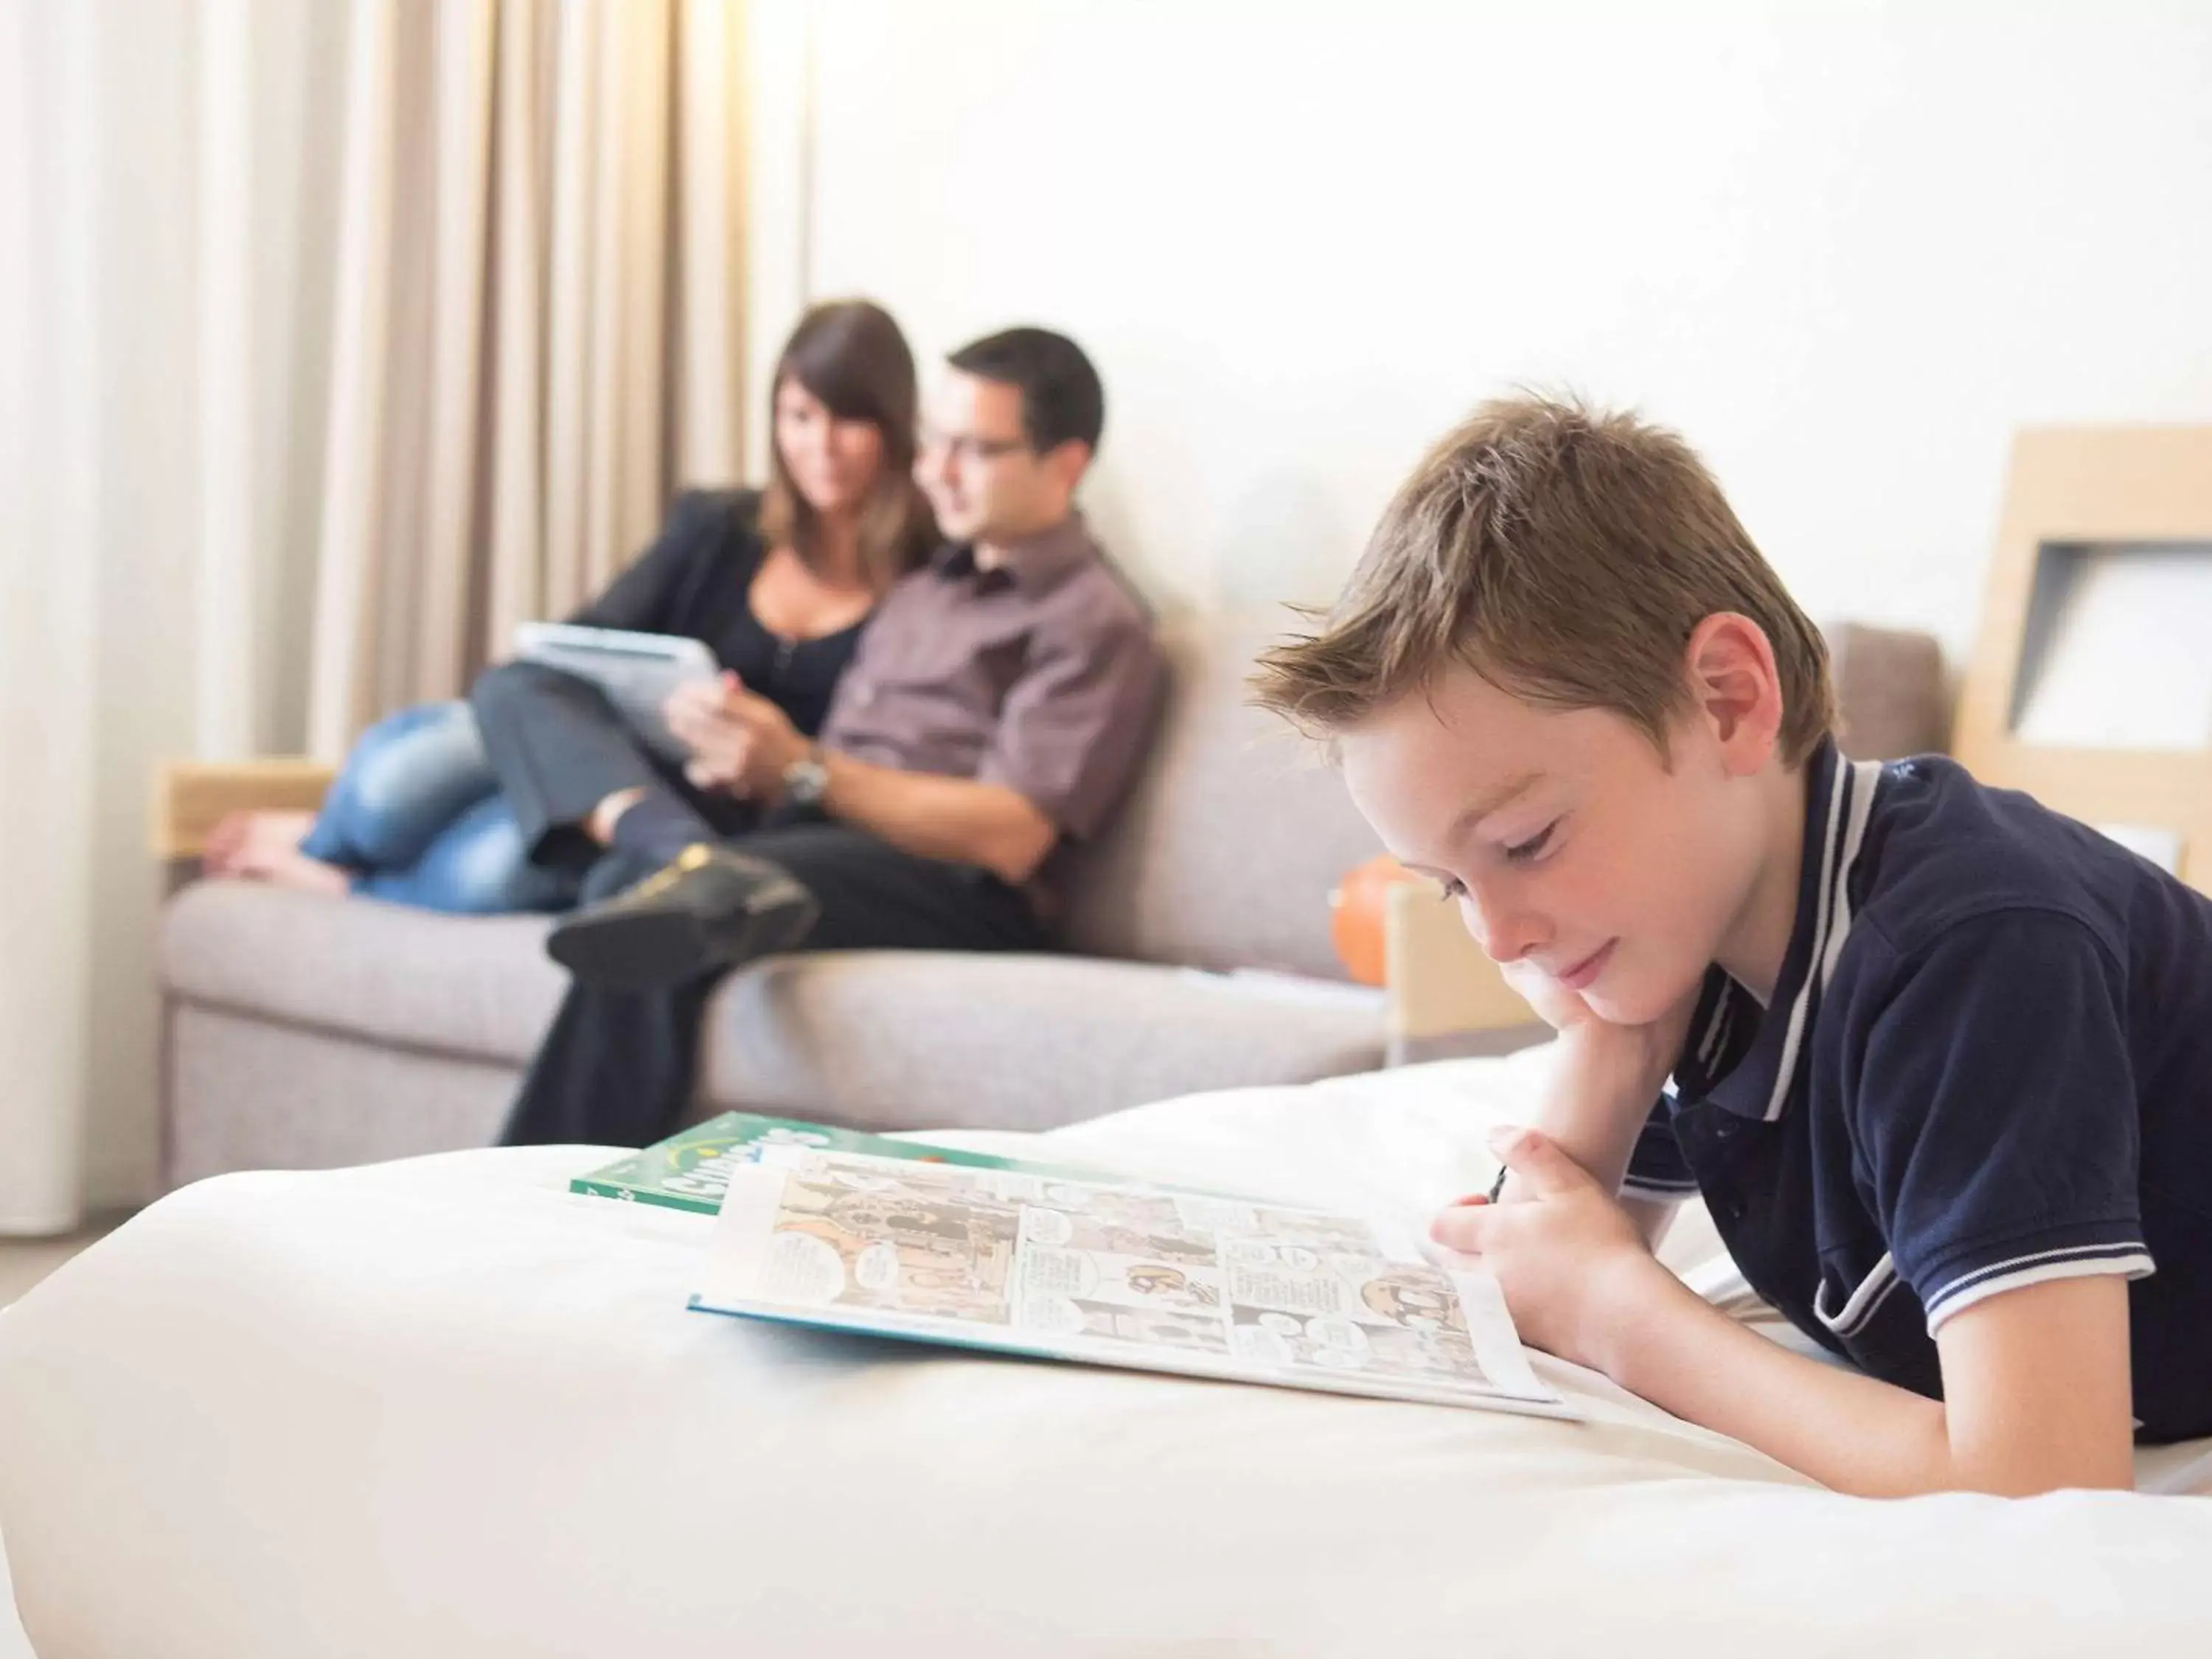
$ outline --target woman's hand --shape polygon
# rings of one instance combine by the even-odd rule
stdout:
[[[1634,1219],[1550,1138],[1535,1130],[1502,1128],[1492,1133],[1492,1146],[1513,1175],[1514,1202],[1493,1205],[1478,1196],[1443,1211],[1431,1224],[1431,1237],[1452,1250],[1475,1256],[1498,1281],[1521,1337],[1543,1351],[1601,1370],[1605,1338],[1625,1297],[1637,1296],[1639,1285],[1670,1277],[1651,1254]]]

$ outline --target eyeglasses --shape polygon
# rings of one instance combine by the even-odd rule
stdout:
[[[963,465],[995,459],[1030,447],[1024,439],[988,439],[965,434],[946,434],[925,428],[919,434],[920,449],[925,453],[942,453]]]

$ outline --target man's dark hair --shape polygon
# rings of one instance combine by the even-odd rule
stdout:
[[[1080,441],[1095,453],[1103,428],[1103,386],[1090,360],[1075,342],[1053,331],[1023,325],[984,337],[953,352],[947,360],[952,368],[979,378],[1015,386],[1022,392],[1024,434],[1030,448],[1040,455],[1068,441]]]

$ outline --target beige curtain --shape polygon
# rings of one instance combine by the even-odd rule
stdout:
[[[100,512],[97,464],[100,362],[93,349],[99,287],[92,216],[59,211],[85,191],[96,162],[97,110],[82,98],[90,78],[91,37],[40,9],[0,8],[0,810],[26,874],[0,894],[0,1234],[64,1231],[79,1218],[83,1144],[82,1110],[90,1057],[88,977],[94,857],[88,839],[95,804],[94,731],[97,544]]]
[[[0,0],[0,813],[35,876],[0,888],[0,1232],[64,1230],[82,1213],[149,1198],[156,1164],[155,878],[145,850],[149,786],[161,759],[341,750],[364,722],[410,700],[453,695],[522,617],[562,611],[645,540],[672,484],[732,479],[738,470],[743,8],[720,0]]]
[[[327,418],[325,427],[308,706],[308,747],[336,757],[368,721],[406,702],[455,695],[525,618],[564,612],[605,583],[652,532],[672,485],[734,479],[739,458],[739,15],[732,0],[350,0]]]

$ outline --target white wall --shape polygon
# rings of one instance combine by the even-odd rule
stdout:
[[[1331,595],[1390,489],[1427,441],[1480,397],[1520,380],[1576,387],[1677,425],[1708,455],[1752,532],[1812,611],[1931,626],[1956,653],[1970,641],[2011,428],[2027,422],[2212,421],[2212,6],[2200,0],[2063,4],[1624,3],[1376,0],[1073,3],[819,0],[814,6],[808,286],[816,296],[866,291],[892,307],[924,353],[1013,319],[1064,326],[1093,351],[1109,383],[1109,434],[1091,508],[1132,569],[1161,598],[1211,607]]]

